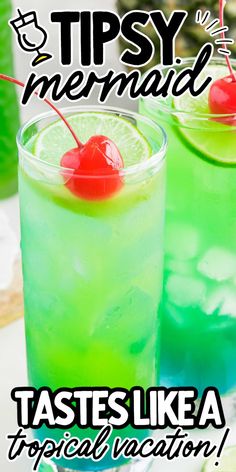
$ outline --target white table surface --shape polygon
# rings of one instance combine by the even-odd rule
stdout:
[[[27,385],[26,363],[25,350],[24,327],[23,320],[19,320],[0,330],[0,377],[1,381],[0,398],[0,472],[30,472],[31,468],[30,461],[23,457],[14,463],[9,463],[6,458],[7,449],[9,444],[6,438],[6,434],[11,434],[17,431],[16,414],[15,406],[10,397],[10,393],[13,387]],[[191,459],[189,460],[178,460],[169,463],[164,460],[158,460],[154,463],[152,472],[200,472],[202,463],[202,459]],[[19,222],[18,199],[16,196],[11,199],[0,203],[0,208],[3,208],[9,216],[12,227],[17,234],[19,234]],[[190,433],[190,439],[194,439],[199,438],[216,440],[222,437],[222,431],[206,431],[202,433],[196,432]],[[227,444],[236,444],[236,424],[231,431],[229,440]]]

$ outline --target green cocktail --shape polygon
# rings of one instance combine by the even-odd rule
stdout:
[[[219,117],[211,115],[208,105],[208,90],[200,98],[192,98],[188,95],[177,98],[159,101],[151,99],[144,99],[140,105],[141,112],[161,123],[167,131],[169,146],[167,161],[167,217],[165,251],[165,266],[163,304],[163,329],[161,363],[162,367],[161,383],[168,386],[196,386],[200,394],[205,387],[216,386],[222,395],[234,395],[236,384],[236,244],[235,236],[236,226],[236,128],[233,124],[234,116]],[[218,78],[229,74],[222,60],[213,60],[207,72]],[[184,62],[183,68],[193,63],[189,60]]]
[[[37,388],[47,386],[54,390],[61,387],[94,387],[101,386],[130,388],[137,385],[147,388],[155,383],[159,363],[156,359],[157,334],[159,330],[157,314],[162,284],[162,243],[164,200],[164,169],[165,137],[163,131],[152,122],[137,115],[119,111],[88,110],[84,113],[75,110],[67,111],[68,120],[83,143],[92,135],[99,134],[106,135],[116,143],[124,160],[125,167],[121,172],[124,186],[112,197],[99,201],[90,201],[73,195],[64,184],[72,176],[59,166],[60,158],[65,151],[73,147],[73,141],[64,124],[51,115],[34,120],[23,128],[19,136],[20,164],[20,192],[26,332],[29,378],[30,384]],[[109,455],[103,462],[95,464],[88,460],[59,461],[59,466],[77,470],[97,470],[116,467]],[[47,436],[59,440],[65,431],[42,428],[35,433],[42,439]],[[80,438],[93,437],[97,432],[73,428],[72,433]],[[148,433],[129,430],[118,430],[119,435],[143,436]]]
[[[19,115],[16,91],[14,87],[10,84],[2,81],[0,81],[0,199],[8,197],[17,191],[17,149],[15,141],[15,137],[19,126]],[[11,16],[11,0],[2,0],[0,7],[0,73],[12,75],[13,73],[13,56],[11,52],[12,48],[11,31],[7,22]]]

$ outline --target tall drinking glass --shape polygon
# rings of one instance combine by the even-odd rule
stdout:
[[[231,417],[235,413],[236,381],[236,190],[236,116],[215,116],[210,113],[208,102],[209,89],[203,95],[197,99],[187,95],[176,99],[170,98],[165,100],[143,99],[140,104],[140,111],[163,125],[167,131],[169,146],[167,161],[167,218],[165,248],[164,288],[162,305],[163,311],[163,327],[161,349],[161,383],[168,386],[194,386],[198,388],[200,396],[205,387],[216,386],[224,398],[225,413]],[[213,59],[207,72],[216,78],[229,75],[223,60]],[[192,66],[193,60],[187,59],[179,69]]]
[[[156,347],[159,342],[159,324],[157,313],[162,287],[163,226],[165,176],[164,159],[166,148],[166,139],[163,130],[148,119],[137,114],[115,109],[73,108],[64,112],[83,143],[93,134],[105,134],[117,144],[126,165],[120,172],[123,182],[122,188],[110,198],[98,201],[87,200],[74,195],[65,185],[65,181],[71,178],[71,170],[61,168],[49,154],[55,151],[60,157],[67,148],[75,147],[64,125],[50,113],[32,120],[21,129],[18,138],[20,161],[20,197],[26,333],[29,381],[36,389],[46,385],[53,390],[63,387],[117,387],[130,388],[137,385],[146,389],[155,383],[159,364],[156,354]],[[71,461],[60,459],[49,470],[101,470],[112,469],[122,465],[125,460],[114,461],[108,456],[96,465],[92,460],[75,459]],[[43,426],[34,433],[42,440],[46,437],[59,441],[63,436],[64,430],[50,430]],[[127,428],[112,435],[142,437],[146,436],[148,432]],[[71,432],[73,436],[94,438],[96,431],[74,427]],[[85,175],[76,183],[84,188],[91,185],[93,177]],[[136,470],[134,463],[125,465],[125,470]],[[104,185],[109,187],[112,176],[106,176]],[[146,463],[138,470],[145,471]]]
[[[13,85],[0,80],[0,200],[9,197],[17,191],[17,149],[15,139],[15,137],[20,125],[18,104],[16,91]],[[0,73],[12,76],[14,75],[13,70],[14,68],[13,63],[12,40],[11,31],[8,24],[8,21],[12,13],[12,4],[11,0],[1,0],[0,9]]]

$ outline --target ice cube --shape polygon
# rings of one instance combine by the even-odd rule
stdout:
[[[167,257],[165,261],[165,269],[176,274],[186,275],[190,275],[192,274],[194,269],[193,265],[190,261],[186,260],[182,260],[178,259],[170,258]]]
[[[232,289],[232,290],[229,289],[227,294],[223,301],[219,315],[227,315],[231,316],[236,317],[236,291]]]
[[[212,292],[203,305],[203,311],[208,315],[216,314],[221,315],[236,316],[236,288],[229,286],[224,286],[219,288],[218,288]]]
[[[130,344],[130,343],[139,342],[142,338],[148,339],[152,334],[156,324],[156,313],[157,309],[156,304],[156,300],[154,300],[146,293],[137,287],[134,286],[123,293],[118,293],[112,294],[107,301],[107,305],[103,314],[99,314],[99,318],[93,327],[93,331],[99,333],[99,336],[108,336],[115,339],[123,339],[123,342]],[[124,340],[124,333],[127,333]]]
[[[199,262],[197,268],[200,273],[209,278],[218,281],[223,281],[232,278],[236,273],[236,256],[232,253],[224,248],[218,247],[213,247],[207,251]]]
[[[167,225],[166,238],[165,249],[167,254],[170,255],[176,259],[183,260],[187,260],[196,257],[199,252],[200,248],[200,239],[199,234],[194,227],[184,223],[172,223]]]
[[[74,264],[73,263],[75,271],[75,272],[81,276],[81,277],[85,278],[87,274],[83,263],[81,259],[80,258],[76,258]]]
[[[196,306],[204,300],[206,292],[206,288],[204,282],[198,278],[183,276],[185,275],[175,275],[175,274],[168,277],[165,289],[167,292],[169,300],[173,303],[179,306],[185,307],[192,306]]]

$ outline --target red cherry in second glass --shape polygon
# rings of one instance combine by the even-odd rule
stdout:
[[[231,75],[223,78],[219,79],[212,83],[209,94],[209,106],[211,113],[216,114],[235,114],[235,117],[230,117],[220,118],[217,120],[225,124],[232,125],[236,125],[236,82]]]
[[[71,150],[64,154],[61,160],[61,165],[66,168],[74,169],[73,175],[66,181],[67,188],[75,195],[81,198],[89,200],[103,200],[108,198],[115,194],[123,185],[123,180],[120,171],[124,166],[123,160],[117,146],[107,137],[101,135],[97,135],[90,138],[85,145]]]

